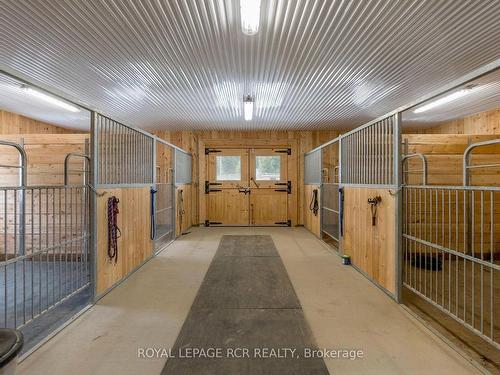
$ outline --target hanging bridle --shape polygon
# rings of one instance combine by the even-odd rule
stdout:
[[[108,199],[108,251],[107,251],[110,261],[114,260],[115,263],[117,263],[118,255],[118,246],[117,239],[121,236],[121,232],[117,224],[117,216],[119,212],[118,205],[119,199],[113,196]]]

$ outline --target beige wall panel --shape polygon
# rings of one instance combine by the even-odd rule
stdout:
[[[370,278],[393,294],[396,292],[396,244],[395,197],[391,195],[388,189],[375,189],[344,187],[344,235],[343,244],[344,254],[349,255],[353,264],[367,274]],[[376,225],[372,227],[372,217],[367,198],[380,196],[382,201],[378,204]]]
[[[150,187],[138,188],[100,189],[98,193],[107,192],[104,196],[97,198],[97,278],[96,283],[97,295],[102,294],[136,269],[152,255],[153,247],[150,238]],[[108,246],[107,202],[110,196],[116,196],[119,200],[118,226],[121,232],[121,236],[118,240],[118,258],[116,263],[109,260],[107,252]]]

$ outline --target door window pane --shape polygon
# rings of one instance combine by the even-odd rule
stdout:
[[[280,163],[281,159],[280,156],[256,156],[255,161],[256,171],[255,169],[256,180],[279,181],[280,179]]]
[[[241,180],[241,156],[216,156],[216,179],[219,181],[237,181]]]

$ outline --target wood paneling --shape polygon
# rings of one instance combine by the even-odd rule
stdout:
[[[406,132],[411,133],[440,134],[489,134],[500,134],[500,108],[475,114],[462,118],[446,122],[434,124],[429,127],[411,130]]]
[[[498,138],[493,135],[470,135],[448,134],[404,134],[402,138],[407,144],[407,153],[422,153],[427,156],[428,164],[428,184],[439,185],[462,185],[462,171],[463,153],[469,144]],[[495,168],[475,169],[471,170],[471,184],[481,186],[500,185],[500,167]],[[478,148],[474,150],[471,158],[472,164],[486,164],[499,163],[500,157],[500,145],[496,145]],[[408,180],[410,184],[421,184],[421,172],[410,173]],[[420,160],[412,159],[408,164],[408,170],[417,170],[422,169]]]
[[[314,189],[318,189],[318,202],[322,202],[321,201],[320,189],[318,185],[305,185],[304,190],[305,190],[304,197],[304,226],[309,230],[315,235],[319,237],[321,236],[320,217],[320,212],[316,215],[309,209],[312,198]]]
[[[192,200],[189,198],[192,197],[192,185],[191,184],[187,185],[180,185],[176,187],[175,195],[176,203],[176,237],[187,231],[192,225],[192,216],[188,213],[192,212]],[[182,203],[181,200],[181,193],[182,195]]]
[[[396,243],[395,198],[389,193],[388,189],[375,189],[344,187],[344,227],[343,250],[344,254],[349,255],[353,264],[365,273],[373,280],[393,294],[396,292]],[[372,216],[368,199],[379,195],[382,199],[378,206],[375,226],[372,225]]]
[[[222,144],[235,147],[265,145],[271,146],[278,145],[290,145],[292,153],[288,161],[288,178],[294,182],[292,190],[292,194],[288,195],[288,204],[293,225],[304,225],[304,186],[303,182],[304,170],[303,154],[325,142],[338,136],[340,132],[336,130],[319,130],[317,131],[198,131],[194,132],[188,131],[176,132],[162,131],[154,132],[157,136],[192,153],[193,157],[193,178],[192,209],[192,219],[195,224],[203,223],[206,218],[206,209],[204,189],[203,183],[206,179],[204,150],[205,144],[218,145]]]
[[[153,244],[150,238],[150,187],[138,188],[100,189],[98,193],[107,192],[104,196],[97,198],[97,257],[96,286],[98,295],[102,294],[136,269],[146,260],[152,256]],[[118,240],[118,258],[116,263],[108,259],[108,236],[107,203],[110,196],[116,196],[119,200],[118,226],[121,232],[121,236]]]
[[[27,181],[28,185],[62,185],[64,182],[64,160],[66,155],[71,152],[85,153],[85,140],[89,138],[89,134],[20,134],[18,135],[0,135],[0,139],[21,144],[24,143],[28,161],[28,167],[27,171],[28,177]],[[0,164],[9,165],[18,165],[19,161],[18,152],[13,147],[0,146]],[[19,183],[18,170],[14,169],[0,168],[0,174],[1,186],[17,186]],[[70,183],[77,184],[81,184],[82,180],[83,163],[81,159],[72,159],[69,170],[76,172],[70,172]]]
[[[4,135],[11,134],[67,134],[80,133],[82,132],[72,129],[67,129],[23,116],[16,113],[0,110],[0,134]]]

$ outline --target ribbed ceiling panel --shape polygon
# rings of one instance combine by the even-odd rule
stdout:
[[[421,113],[414,113],[415,109],[421,107],[418,105],[403,112],[402,117],[403,125],[413,127],[423,127],[435,125],[436,123],[448,121],[472,115],[477,113],[494,109],[500,108],[500,69],[499,69],[469,82],[466,86],[472,85],[473,87],[469,94],[461,98]],[[428,101],[422,104],[429,103],[456,91],[457,90],[453,90]]]
[[[0,64],[89,104],[118,120],[145,128],[200,129],[302,129],[355,126],[407,103],[471,71],[500,57],[500,2],[496,0],[423,0],[292,1],[262,0],[260,31],[255,37],[241,34],[238,0],[121,0],[96,1],[66,0],[1,0],[0,5]],[[254,121],[243,121],[243,94],[255,95],[256,106]]]

